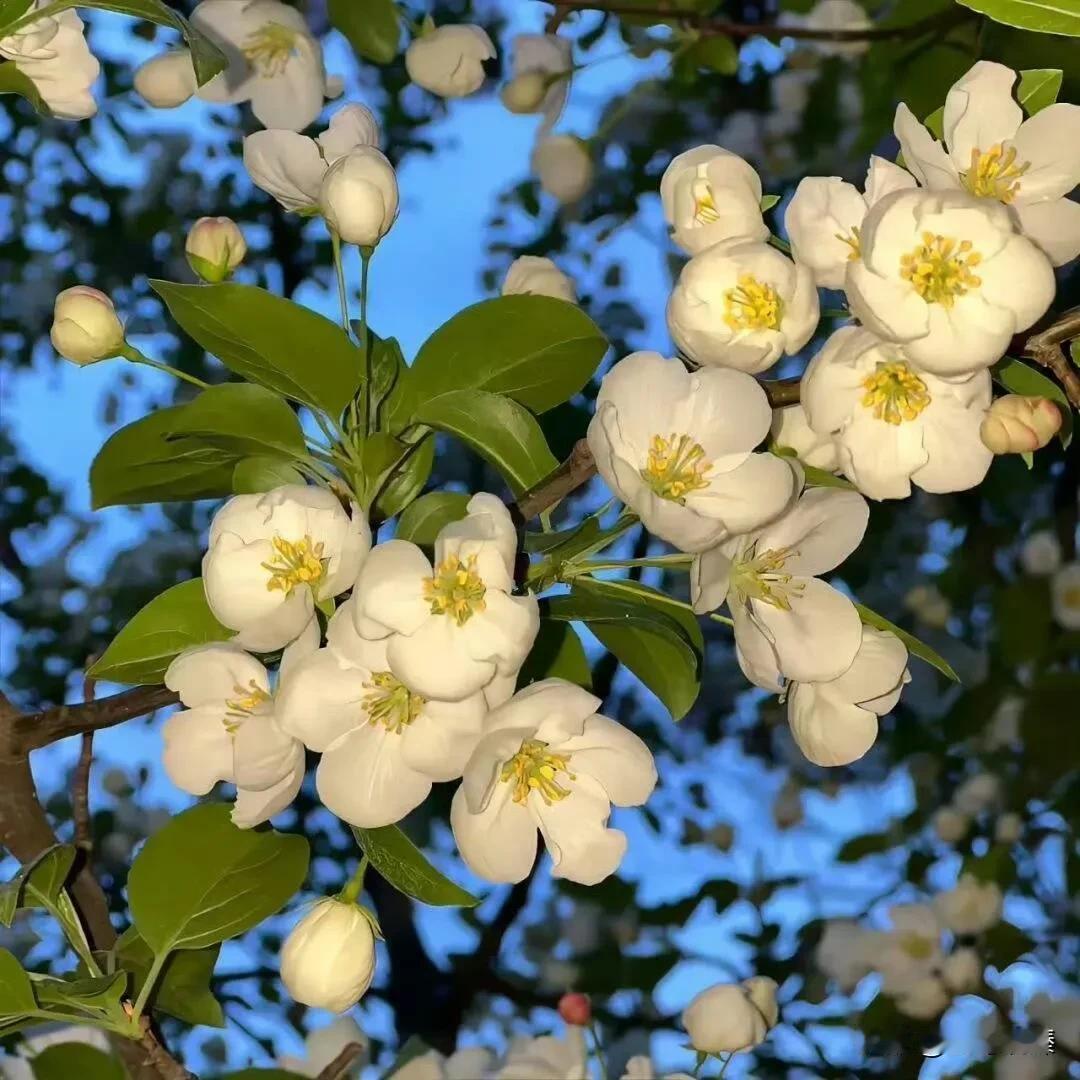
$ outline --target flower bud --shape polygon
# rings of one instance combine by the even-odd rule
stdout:
[[[555,135],[540,139],[533,152],[531,163],[543,190],[565,204],[575,203],[587,193],[592,184],[594,172],[592,160],[586,143],[577,137],[566,135]]]
[[[540,71],[527,71],[514,77],[501,88],[500,97],[504,106],[511,112],[518,115],[534,113],[540,109],[548,91],[549,77]]]
[[[966,836],[971,824],[969,817],[951,806],[945,806],[938,809],[934,814],[931,820],[932,827],[940,840],[945,843],[953,844],[958,842]]]
[[[996,400],[990,408],[980,427],[980,436],[985,446],[996,454],[1031,452],[1045,446],[1061,427],[1062,415],[1057,406],[1048,398],[1010,394]]]
[[[175,108],[189,100],[197,90],[197,83],[189,49],[177,48],[151,58],[138,68],[134,76],[134,89],[151,106],[164,109]]]
[[[575,303],[577,299],[574,282],[548,258],[526,255],[518,258],[511,264],[502,286],[502,295],[526,294],[547,296]]]
[[[560,998],[557,1008],[560,1016],[566,1024],[582,1027],[587,1026],[591,1023],[591,1002],[587,995],[579,993],[567,993]]]
[[[50,335],[53,346],[61,356],[81,366],[87,365],[117,355],[124,344],[124,331],[111,299],[101,291],[87,286],[75,286],[62,291],[55,299],[54,317]]]
[[[717,1055],[751,1050],[762,1042],[770,1029],[777,1023],[776,982],[769,977],[754,977],[739,984],[721,984],[705,990],[692,1000],[682,1015],[682,1023],[688,1034],[693,1048],[702,1053]]]
[[[969,947],[960,947],[944,959],[941,969],[941,975],[946,986],[954,994],[974,993],[982,982],[984,965],[977,951]]]
[[[390,229],[398,213],[398,188],[394,169],[384,155],[372,146],[361,146],[337,161],[328,169],[322,181],[319,198],[320,209],[329,227],[339,235],[342,241],[364,247],[374,247]]]
[[[296,926],[285,941],[281,954],[281,977],[290,994],[300,1003],[338,1013],[344,1012],[356,1004],[370,986],[375,970],[375,939],[371,914],[355,904],[325,897]]]
[[[247,248],[243,234],[235,222],[226,217],[202,217],[194,224],[187,235],[185,250],[189,264],[198,277],[209,283],[219,283],[228,279],[232,272],[243,261]]]
[[[406,69],[412,82],[444,98],[464,97],[478,90],[485,80],[483,61],[493,59],[497,53],[488,34],[480,27],[473,25],[449,25],[430,29],[410,43],[405,56]]]

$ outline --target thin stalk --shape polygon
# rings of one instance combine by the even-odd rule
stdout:
[[[361,247],[360,325],[361,346],[364,359],[364,406],[365,434],[370,435],[374,428],[374,418],[372,414],[372,359],[367,311],[369,268],[373,249]]]
[[[355,903],[359,898],[363,890],[364,879],[369,863],[366,853],[361,859],[357,869],[353,876],[339,895],[339,899],[347,903]]]
[[[613,570],[636,567],[659,567],[676,568],[689,565],[693,559],[692,555],[679,553],[669,555],[606,561],[599,560],[582,563],[576,563],[569,572],[563,576],[569,577],[584,573],[606,570]]]
[[[135,1002],[131,1019],[133,1025],[137,1028],[140,1019],[163,969],[171,953],[167,951],[155,956],[142,988]]]
[[[708,617],[714,621],[731,627],[735,626],[734,620],[728,617],[712,612]]]
[[[162,362],[151,359],[126,341],[118,355],[130,362],[152,368],[169,374],[201,389],[206,389],[211,385],[196,377]]]
[[[790,244],[779,237],[775,235],[770,235],[767,242],[789,256],[791,253],[791,249]]]
[[[342,247],[340,237],[336,230],[330,229],[334,265],[335,269],[342,325],[346,334],[350,335],[350,329],[348,308],[347,289],[342,257]]]
[[[727,1056],[723,1063],[719,1073],[717,1075],[718,1079],[723,1076],[734,1056],[733,1052]]]
[[[593,1042],[593,1051],[601,1080],[607,1080],[608,1076],[606,1065],[603,1055],[601,1041],[597,1024],[593,1019],[589,1024],[589,1029]]]

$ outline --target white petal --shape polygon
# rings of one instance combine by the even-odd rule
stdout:
[[[906,166],[924,186],[937,189],[958,187],[959,183],[957,172],[944,148],[915,117],[906,104],[900,103],[897,108],[894,121],[894,132],[899,142]]]
[[[883,711],[868,705],[892,693],[903,683],[908,657],[908,650],[896,635],[864,625],[859,650],[849,669],[829,685],[835,694],[848,701],[865,706],[882,715]]]
[[[265,790],[277,784],[304,761],[302,744],[282,730],[271,714],[256,713],[241,723],[233,739],[234,763],[234,781],[238,787],[253,790]]]
[[[817,284],[823,287],[837,289],[843,287],[846,265],[853,250],[844,240],[861,224],[867,209],[866,201],[854,186],[836,177],[807,177],[801,180],[785,213],[784,219],[795,260],[811,268]]]
[[[528,729],[536,733],[536,737],[552,744],[560,744],[573,736],[582,734],[587,719],[595,714],[602,704],[601,700],[583,688],[560,678],[548,678],[531,684],[519,692],[505,705],[489,714],[486,724],[487,732],[497,732],[507,729]]]
[[[1056,199],[1068,195],[1080,182],[1080,105],[1058,102],[1041,110],[1022,124],[1013,141],[1018,161],[1027,161],[1030,166],[1021,178],[1019,196],[1020,201]]]
[[[823,692],[823,684],[799,683],[791,688],[788,698],[788,719],[794,739],[808,760],[820,766],[846,765],[862,757],[874,744],[878,731],[878,718],[874,713],[846,701]]]
[[[929,332],[925,337],[905,343],[905,351],[911,359],[931,373],[945,377],[964,376],[994,363],[1004,354],[1016,330],[1015,317],[1010,310],[990,303],[981,295],[981,291],[959,297],[950,309],[936,303],[928,306]]]
[[[743,534],[754,530],[775,518],[787,508],[798,490],[799,477],[791,461],[770,453],[753,453],[738,468],[717,478],[707,490],[693,494],[687,501],[689,506],[723,523],[725,534]],[[685,546],[682,550],[695,551],[696,547]]]
[[[305,210],[317,205],[320,185],[327,166],[321,156],[314,140],[292,131],[280,130],[262,130],[247,136],[243,141],[243,155],[244,165],[256,186],[267,192],[285,208],[294,211]]]
[[[324,96],[325,80],[321,49],[317,42],[307,37],[300,37],[295,44],[298,55],[293,55],[282,74],[271,77],[257,77],[250,83],[250,98],[254,115],[266,127],[301,131],[315,120],[322,108]]]
[[[844,326],[833,332],[808,366],[802,378],[800,399],[808,423],[815,432],[837,433],[849,419],[864,394],[862,382],[873,369],[873,362],[863,359],[867,350],[881,343],[867,331],[854,326]]]
[[[871,411],[860,406],[840,439],[842,472],[865,496],[875,499],[906,498],[911,492],[911,476],[928,462],[929,455],[924,445],[925,424],[916,422],[893,425],[874,417]]]
[[[726,600],[730,585],[730,576],[734,551],[734,546],[730,543],[718,545],[694,557],[691,570],[691,598],[695,612],[700,614],[717,610]]]
[[[873,206],[885,196],[896,191],[912,189],[918,185],[914,176],[901,166],[885,158],[875,155],[871,155],[864,187],[866,205]]]
[[[1080,254],[1080,203],[1065,198],[1036,203],[1017,203],[1011,208],[1018,221],[1020,229],[1031,241],[1043,251],[1055,266],[1062,266],[1070,262]]]
[[[479,692],[495,675],[496,665],[493,660],[476,660],[470,655],[462,628],[449,615],[429,615],[416,632],[408,636],[396,635],[389,640],[388,659],[391,670],[404,683],[423,696],[451,701],[459,700]]]
[[[757,618],[752,607],[748,603],[741,602],[729,604],[734,624],[733,628],[737,657],[741,670],[752,683],[775,693],[782,688],[786,674],[780,670],[777,654],[772,641],[772,635]]]
[[[278,686],[284,680],[288,678],[290,673],[300,661],[315,654],[319,649],[321,643],[322,635],[318,619],[314,614],[300,635],[283,650],[279,664],[278,675]]]
[[[481,738],[466,764],[461,789],[470,812],[477,815],[484,810],[500,788],[501,769],[519,750],[524,740],[536,737],[536,728],[523,726],[490,730]]]
[[[410,767],[436,781],[448,781],[460,777],[483,732],[484,721],[488,713],[487,705],[482,694],[477,694],[458,702],[426,701],[419,715],[402,734],[402,756]]]
[[[980,438],[979,429],[990,399],[990,376],[986,370],[971,376],[984,384],[984,399],[981,406],[965,407],[956,399],[937,394],[923,415],[923,439],[928,462],[912,474],[912,480],[924,490],[937,493],[967,490],[980,484],[989,469],[993,455]]]
[[[507,592],[513,587],[513,574],[517,548],[517,536],[515,527],[505,504],[494,495],[481,493],[472,497],[467,506],[467,517],[442,527],[435,543],[435,562],[438,564],[453,556],[464,562],[475,558],[478,572],[487,588]]]
[[[323,157],[328,165],[360,146],[369,145],[378,148],[380,143],[380,132],[378,123],[373,113],[363,105],[358,103],[350,103],[337,110],[330,119],[327,129],[319,135],[317,140],[322,149]]]
[[[588,777],[578,777],[571,785],[571,793],[565,798],[546,804],[534,793],[530,798],[530,803],[553,860],[552,876],[588,885],[597,884],[616,871],[626,851],[627,839],[623,832],[606,827],[610,812],[610,804],[600,785]]]
[[[853,314],[870,330],[880,337],[891,341],[906,342],[925,337],[929,328],[929,305],[906,283],[883,277],[869,269],[862,259],[848,263],[844,288]]]
[[[837,567],[857,548],[865,533],[869,518],[869,506],[859,493],[833,488],[819,487],[806,490],[789,512],[763,530],[758,541],[757,551],[794,549],[784,564],[784,572],[799,576],[816,576]]]
[[[231,643],[212,643],[185,650],[172,661],[164,676],[165,686],[179,694],[181,701],[190,708],[211,704],[223,704],[229,699],[249,693],[251,685],[267,692],[270,687],[268,672],[261,663],[242,649]]]
[[[225,726],[223,707],[203,706],[196,709],[181,711],[167,719],[162,731],[164,743],[163,765],[168,776],[177,787],[193,795],[206,795],[218,781],[231,781],[233,777],[233,754],[232,739]]]
[[[651,752],[640,738],[624,726],[597,713],[587,718],[582,734],[574,736],[558,746],[558,752],[571,754],[571,770],[577,775],[588,775],[597,781],[613,804],[621,806],[635,806],[643,804],[650,796],[657,782],[656,768]]]
[[[419,547],[405,541],[393,539],[376,546],[365,561],[356,582],[354,616],[359,631],[361,618],[371,619],[400,634],[412,634],[429,618],[431,608],[422,595],[423,582],[432,576],[432,566]]]
[[[270,788],[260,791],[238,789],[231,817],[233,823],[240,829],[251,828],[271,819],[290,805],[299,791],[304,778],[304,760],[301,754],[295,768],[278,783]]]
[[[361,701],[368,692],[363,685],[370,677],[370,672],[360,668],[345,668],[329,649],[323,649],[297,664],[290,677],[282,681],[275,700],[275,713],[282,728],[313,751],[322,752],[340,737],[367,720]]]
[[[973,151],[984,152],[1014,137],[1023,122],[1023,111],[1012,97],[1012,87],[1016,80],[1016,72],[1004,65],[980,60],[950,90],[946,97],[943,118],[943,133],[953,162],[958,169],[965,170],[970,167]]]
[[[484,879],[498,883],[511,883],[523,880],[528,874],[535,860],[537,843],[536,824],[526,807],[512,802],[512,786],[503,783],[480,814],[470,813],[462,787],[455,793],[451,807],[450,821],[455,840],[463,859],[473,872]]]
[[[1010,311],[1015,316],[1015,328],[1018,333],[1033,325],[1049,308],[1054,299],[1056,283],[1052,267],[1045,254],[1028,239],[1013,235],[998,254],[978,270],[982,284],[979,293],[987,303]]]

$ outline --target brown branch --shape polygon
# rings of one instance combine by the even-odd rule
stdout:
[[[92,836],[89,805],[89,787],[93,758],[93,730],[82,733],[80,752],[72,780],[72,791],[71,795],[75,842],[87,852],[88,860],[92,846]],[[89,675],[85,675],[83,685],[83,703],[88,704],[94,700],[96,682]],[[85,667],[89,669],[96,658],[88,658]]]
[[[1080,373],[1065,355],[1062,347],[1065,343],[1080,338],[1080,307],[1061,316],[1046,329],[1027,338],[1022,350],[1023,355],[1051,371],[1060,383],[1073,407],[1080,410]]]
[[[342,1080],[357,1060],[364,1052],[365,1048],[362,1044],[354,1042],[346,1045],[340,1053],[323,1069],[317,1075],[316,1080]]]

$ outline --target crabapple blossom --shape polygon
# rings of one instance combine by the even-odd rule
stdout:
[[[940,973],[946,988],[953,994],[958,995],[975,991],[981,984],[984,966],[978,952],[969,946],[956,949],[947,956],[941,966]]]
[[[928,1004],[936,998],[926,985],[927,979],[937,982],[936,972],[942,960],[941,943],[942,927],[933,908],[926,904],[902,904],[891,907],[889,913],[892,926],[890,931],[876,935],[875,968],[883,975],[883,988],[889,995],[899,999],[909,992],[916,998],[925,997],[926,1001],[918,1004]]]
[[[435,539],[435,567],[416,545],[395,538],[374,548],[356,582],[352,610],[356,630],[362,639],[386,640],[386,656],[390,672],[415,694],[441,701],[458,701],[476,694],[496,680],[513,679],[535,641],[539,626],[538,602],[532,594],[513,596],[517,534],[508,510],[496,496],[478,493],[468,503],[466,517],[445,526]]]
[[[827,488],[806,490],[790,510],[762,529],[734,537],[697,556],[691,569],[691,596],[695,612],[710,612],[726,601],[733,617],[737,656],[744,672],[755,684],[778,692],[784,680],[821,683],[838,678],[851,667],[863,640],[861,619],[851,600],[816,576],[838,566],[860,544],[870,515],[866,501],[856,492]]]
[[[367,640],[356,634],[351,599],[334,613],[327,630],[328,646],[299,661],[279,694],[278,713],[283,729],[322,755],[315,779],[320,800],[337,816],[357,827],[374,828],[396,823],[426,798],[434,781],[457,779],[479,738],[488,707],[482,692],[456,701],[439,701],[416,694],[391,672],[387,658],[389,639]]]
[[[372,542],[367,518],[355,503],[350,514],[328,490],[302,485],[285,485],[266,493],[235,495],[218,512],[211,523],[208,549],[203,561],[203,579],[207,602],[220,623],[237,632],[234,642],[254,651],[267,652],[284,646],[299,636],[312,620],[315,604],[346,591],[352,585]]]
[[[657,1073],[650,1058],[646,1055],[634,1055],[627,1060],[621,1080],[657,1080]],[[658,1080],[693,1080],[689,1073],[680,1072],[666,1074]]]
[[[1054,574],[1051,580],[1051,603],[1053,616],[1060,626],[1067,630],[1080,630],[1080,563],[1072,562],[1060,567]]]
[[[451,804],[451,824],[461,855],[475,874],[493,882],[515,882],[526,878],[535,860],[538,827],[553,858],[553,875],[583,884],[597,884],[618,869],[627,847],[626,835],[607,826],[612,806],[636,806],[646,802],[656,783],[656,768],[647,746],[628,729],[596,712],[602,702],[581,688],[560,679],[545,679],[528,686],[487,716],[483,736],[466,765],[463,780]]]
[[[921,189],[894,192],[880,199],[868,212],[860,232],[860,259],[848,263],[844,288],[852,311],[870,331],[884,340],[903,345],[906,357],[931,374],[955,378],[992,365],[1004,354],[1014,334],[1031,326],[1048,308],[1056,291],[1053,269],[1048,259],[1032,242],[1015,232],[1008,210],[999,203],[958,190],[935,191]]]
[[[1055,533],[1047,528],[1033,533],[1024,540],[1019,553],[1020,563],[1025,573],[1034,576],[1050,576],[1060,567],[1062,560],[1062,546]]]
[[[202,280],[212,283],[225,281],[243,260],[248,249],[243,234],[234,221],[226,217],[203,217],[196,221],[188,233],[185,242],[185,252],[192,269]]]
[[[484,1047],[467,1047],[445,1057],[436,1050],[430,1050],[411,1059],[404,1065],[388,1076],[385,1080],[475,1080],[479,1077],[488,1077],[494,1062],[494,1055]]]
[[[661,178],[660,191],[664,214],[676,245],[691,255],[697,254],[716,243],[727,240],[766,240],[770,234],[761,212],[762,185],[757,172],[741,157],[716,145],[703,145],[680,154],[673,159]]]
[[[389,230],[397,217],[399,196],[396,176],[393,166],[375,146],[365,145],[356,148],[339,158],[327,169],[320,186],[318,204],[329,228],[339,235],[342,241],[364,247],[374,247]]]
[[[979,431],[981,441],[995,455],[1030,452],[1045,447],[1062,426],[1062,413],[1054,402],[1044,397],[1009,394],[995,400],[982,422]]]
[[[807,368],[801,384],[802,405],[811,428],[820,435],[833,437],[837,446],[840,471],[866,496],[876,499],[908,497],[913,484],[932,493],[966,490],[982,482],[993,458],[979,432],[991,398],[991,380],[988,370],[976,371],[965,379],[943,379],[910,363],[899,346],[882,341],[868,330],[850,326],[837,329]]]
[[[550,259],[543,257],[524,255],[516,259],[509,267],[501,289],[502,296],[523,294],[547,296],[573,303],[577,302],[576,288],[572,279],[566,274]]]
[[[583,198],[592,185],[594,170],[591,154],[585,141],[572,135],[544,135],[536,144],[531,156],[531,168],[537,175],[542,190],[564,204],[572,204]]]
[[[364,1051],[349,1071],[342,1075],[342,1080],[357,1080],[368,1056],[369,1041],[355,1020],[349,1016],[343,1016],[327,1025],[311,1031],[305,1039],[306,1056],[302,1059],[286,1056],[279,1060],[280,1067],[285,1071],[316,1080],[349,1044],[358,1044],[364,1047]]]
[[[863,31],[873,26],[866,11],[856,0],[819,0],[804,18],[803,24],[807,29],[826,31]],[[813,42],[816,50],[825,55],[834,55],[854,59],[866,52],[871,44],[867,40]]]
[[[479,26],[462,24],[437,27],[432,25],[411,42],[405,54],[406,70],[412,82],[441,97],[454,98],[470,95],[480,88],[486,76],[482,61],[493,59],[497,53],[488,33]]]
[[[507,108],[516,113],[541,113],[545,117],[540,129],[541,138],[548,133],[561,115],[569,93],[573,64],[571,43],[569,39],[553,34],[519,34],[511,42],[513,76],[500,93]]]
[[[684,1010],[681,1020],[693,1048],[699,1052],[714,1055],[749,1051],[760,1045],[780,1017],[776,997],[777,984],[772,978],[756,976],[737,984],[718,984],[698,994]]]
[[[243,158],[245,167],[255,185],[272,196],[284,209],[304,214],[317,214],[320,189],[328,168],[341,158],[362,147],[378,148],[380,140],[379,126],[372,112],[361,104],[353,103],[339,108],[331,117],[328,127],[314,139],[290,130],[279,129],[259,131],[245,137],[243,141]]]
[[[939,190],[960,189],[982,200],[1000,202],[1022,233],[1037,245],[1055,265],[1063,265],[1080,254],[1080,205],[1067,197],[1080,181],[1080,105],[1054,102],[1028,119],[1012,95],[1017,72],[996,62],[979,61],[947,92],[942,121],[944,145],[935,139],[902,102],[897,108],[894,127],[907,166],[924,186]]]
[[[563,1039],[553,1036],[542,1036],[535,1038],[523,1037],[512,1040],[501,1067],[492,1073],[492,1080],[589,1080],[588,1054],[583,1027],[570,1027]]]
[[[829,434],[820,434],[810,427],[804,407],[800,404],[775,409],[770,431],[773,444],[778,450],[784,448],[794,451],[800,462],[808,466],[831,472],[839,471],[839,454],[836,440]]]
[[[682,351],[697,364],[735,368],[753,374],[768,370],[783,353],[794,354],[808,342],[819,320],[818,296],[809,267],[794,262],[763,241],[735,240],[718,243],[695,255],[683,268],[667,305],[667,323],[673,339]]]
[[[848,263],[859,258],[861,226],[868,210],[889,193],[917,186],[914,177],[898,165],[876,155],[871,157],[863,192],[838,177],[807,177],[801,180],[785,212],[784,221],[790,240],[794,260],[810,268],[817,285],[832,289],[843,289]]]
[[[831,920],[826,925],[825,930],[815,952],[815,961],[819,969],[828,977],[835,980],[843,993],[852,992],[859,982],[874,969],[873,959],[876,946],[876,933],[867,930],[850,920]]]
[[[1003,901],[1001,890],[994,881],[981,882],[971,874],[964,874],[953,889],[936,895],[934,899],[934,908],[943,926],[957,934],[976,934],[984,932],[1000,921]]]
[[[147,60],[134,72],[133,83],[135,91],[152,107],[162,109],[176,108],[188,101],[199,90],[189,49],[183,48],[174,48]]]
[[[88,286],[75,286],[64,290],[56,296],[50,338],[53,346],[60,355],[81,367],[118,355],[124,344],[124,328],[117,315],[112,301],[105,293]]]
[[[636,352],[619,361],[603,378],[587,437],[600,475],[612,490],[638,514],[649,531],[685,551],[699,552],[734,534],[757,528],[784,511],[796,493],[797,477],[790,463],[772,454],[752,452],[768,432],[773,417],[765,393],[753,378],[741,372],[717,368],[688,372],[678,359],[666,359],[654,352]]]

